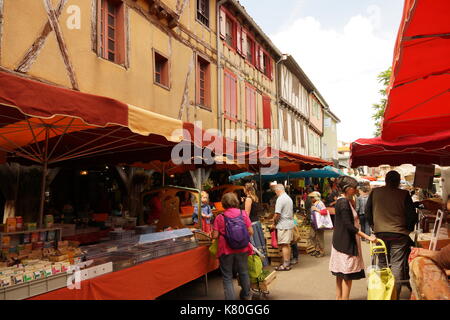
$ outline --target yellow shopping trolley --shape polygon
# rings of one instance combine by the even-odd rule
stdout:
[[[390,268],[386,246],[383,240],[377,238],[376,244],[370,243],[370,252],[371,256],[372,266],[369,272],[368,281],[368,300],[396,300],[395,280],[394,276]],[[386,267],[379,266],[379,255],[384,253],[386,261]]]

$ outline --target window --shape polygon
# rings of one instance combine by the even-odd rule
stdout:
[[[99,56],[115,63],[121,64],[125,64],[125,30],[124,7],[122,1],[112,0],[98,0],[98,23],[99,33],[98,50]]]
[[[158,52],[154,51],[154,82],[158,84],[168,88],[169,86],[169,74],[168,59],[160,54]]]
[[[197,58],[197,104],[206,107],[210,108],[210,63],[206,60],[199,56]]]
[[[236,26],[234,21],[227,15],[226,18],[226,29],[225,38],[226,42],[230,47],[235,48],[236,48]]]
[[[197,0],[197,19],[204,25],[209,27],[209,0]]]
[[[225,117],[233,121],[237,121],[237,77],[232,73],[227,70],[224,70],[224,107]]]
[[[256,128],[256,90],[252,87],[250,85],[246,84],[245,91],[246,89],[246,125],[252,128]]]

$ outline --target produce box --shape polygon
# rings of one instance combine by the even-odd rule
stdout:
[[[269,287],[277,277],[277,271],[272,271],[265,279],[263,282],[255,283],[251,283],[251,288],[256,290],[260,290],[264,292],[268,292],[269,291]]]

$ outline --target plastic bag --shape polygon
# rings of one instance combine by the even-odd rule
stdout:
[[[248,272],[250,280],[252,283],[256,283],[261,274],[263,270],[263,265],[261,259],[258,255],[251,255],[249,256],[248,257]]]
[[[316,230],[325,229],[333,229],[333,225],[330,214],[324,215],[317,211],[313,211],[311,214],[311,218],[313,225]]]
[[[274,248],[278,248],[277,234],[277,230],[276,229],[272,231],[271,232],[271,246]]]
[[[212,243],[209,248],[209,252],[215,257],[217,256],[218,246],[218,239],[213,239]]]
[[[396,295],[395,285],[395,281],[394,276],[390,268],[385,268],[378,270],[374,268],[370,270],[368,280],[368,300],[391,300],[395,299],[394,295]]]

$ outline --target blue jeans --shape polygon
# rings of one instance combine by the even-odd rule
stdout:
[[[235,295],[233,284],[233,265],[234,265],[239,275],[240,283],[242,287],[241,296],[240,298],[246,298],[250,297],[250,280],[248,272],[248,253],[246,252],[244,253],[237,253],[226,255],[221,255],[219,259],[221,272],[222,271],[225,300],[236,300]]]

